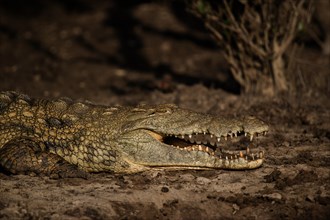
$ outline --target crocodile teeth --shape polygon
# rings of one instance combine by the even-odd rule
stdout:
[[[214,155],[214,153],[213,149],[210,148],[206,146],[200,145],[193,145],[195,146],[181,147],[182,148],[178,147],[176,147],[181,149],[179,150],[194,151],[200,151],[208,153],[212,155]]]
[[[242,159],[244,155],[243,154],[241,150],[239,153],[239,155]]]
[[[212,152],[217,150],[214,148],[218,148],[222,146],[221,140],[223,139],[226,140],[235,138],[241,135],[248,136],[251,142],[256,134],[258,136],[262,135],[266,135],[266,132],[256,133],[250,134],[252,133],[241,131],[228,131],[226,135],[215,136],[215,134],[208,133],[208,131],[197,131],[199,132],[194,131],[194,133],[188,134],[165,134],[168,138],[169,142],[172,142],[174,146],[178,148],[177,144],[179,144],[178,140],[174,140],[174,138],[180,139],[188,142],[182,146],[178,146],[181,150],[194,151],[201,151],[209,153],[211,155],[213,155]],[[254,156],[250,155],[250,150],[248,147],[245,152],[240,152],[232,155],[233,159],[238,158],[245,158],[247,155],[249,160],[254,160],[258,158],[263,156],[263,153],[254,153]],[[230,160],[230,156],[229,151],[227,154]],[[158,139],[161,141],[163,139]],[[223,157],[224,159],[224,154]]]

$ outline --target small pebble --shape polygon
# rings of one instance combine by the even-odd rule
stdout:
[[[273,194],[268,194],[263,196],[263,197],[268,198],[272,200],[281,200],[282,199],[282,195],[279,193],[271,193]]]

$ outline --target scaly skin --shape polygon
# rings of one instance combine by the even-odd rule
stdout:
[[[253,116],[234,119],[213,116],[182,109],[170,104],[153,106],[121,107],[109,107],[80,102],[74,102],[65,98],[54,100],[31,99],[27,96],[13,92],[1,92],[0,97],[0,165],[3,169],[12,173],[32,173],[60,177],[85,177],[87,172],[94,172],[109,171],[117,173],[133,173],[155,168],[186,169],[253,169],[261,166],[264,159],[263,151],[256,154],[239,152],[229,152],[219,151],[220,142],[230,136],[245,134],[252,138],[256,134],[265,134],[268,130],[268,125]]]

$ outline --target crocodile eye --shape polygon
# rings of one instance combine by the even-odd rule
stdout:
[[[155,109],[151,109],[149,113],[148,114],[149,116],[153,116],[158,114],[159,112]]]
[[[168,113],[166,114],[172,113],[172,110],[170,109],[164,109],[163,113]]]
[[[161,105],[160,105],[155,109],[156,113],[164,114],[168,114],[172,113],[174,109],[179,108],[176,105],[172,104],[163,104]]]
[[[156,113],[163,114],[167,114],[172,113],[172,110],[169,108],[165,108],[167,107],[164,108],[156,109]]]
[[[158,115],[168,114],[172,112],[171,109],[167,108],[161,108],[159,109],[154,109],[150,110],[149,114],[147,115],[151,116]]]
[[[154,111],[151,112],[150,113],[149,111],[148,116],[152,116],[155,115],[156,112]]]

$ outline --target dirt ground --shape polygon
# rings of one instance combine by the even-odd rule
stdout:
[[[45,177],[0,174],[0,219],[330,219],[330,101],[329,56],[322,55],[320,48],[310,42],[308,47],[300,51],[296,59],[297,75],[290,75],[297,80],[293,92],[284,97],[271,98],[256,96],[240,95],[240,88],[230,76],[220,50],[203,29],[201,24],[184,11],[183,7],[140,1],[110,1],[62,0],[46,1],[28,0],[29,7],[24,0],[1,0],[0,5],[0,91],[15,90],[37,97],[55,98],[65,96],[75,99],[86,99],[97,103],[131,105],[142,103],[172,103],[197,111],[229,116],[253,114],[270,123],[271,130],[268,135],[255,141],[255,145],[264,147],[266,154],[265,164],[260,169],[245,171],[228,171],[224,170],[204,171],[171,171],[157,170],[131,175],[116,175],[109,173],[92,174],[90,179],[62,179],[56,180]]]

